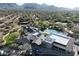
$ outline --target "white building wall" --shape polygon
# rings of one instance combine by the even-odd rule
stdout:
[[[73,51],[75,52],[74,56],[79,56],[78,52],[79,50],[79,46],[75,45],[73,45]]]

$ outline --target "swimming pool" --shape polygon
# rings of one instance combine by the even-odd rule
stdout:
[[[49,34],[53,34],[61,36],[67,37],[64,33],[53,29],[47,29],[43,32],[45,32]]]

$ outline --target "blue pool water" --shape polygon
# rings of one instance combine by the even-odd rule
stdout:
[[[66,36],[64,33],[53,29],[47,29],[44,31],[50,34],[54,34],[62,36]]]

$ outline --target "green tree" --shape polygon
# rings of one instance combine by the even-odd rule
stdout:
[[[22,30],[20,29],[16,30],[18,31],[7,33],[7,34],[3,36],[4,44],[10,44],[14,42],[15,40],[20,34]]]

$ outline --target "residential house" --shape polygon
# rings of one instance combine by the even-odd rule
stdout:
[[[32,42],[30,43],[36,43],[37,45],[41,45],[43,40],[44,39],[45,39],[44,35],[43,35],[40,33],[38,32],[34,32],[36,33],[31,33],[27,35],[27,39],[30,41]]]
[[[34,32],[34,33],[31,33],[27,35],[27,39],[33,42],[32,43],[37,44],[33,46],[34,50],[38,50],[42,52],[37,53],[40,55],[59,55],[59,56],[73,56],[74,55],[73,46],[74,46],[74,42],[75,40],[74,39],[63,34],[63,33],[60,32],[56,32],[55,30],[52,30],[52,31],[48,31],[49,32],[48,35],[44,36],[43,32],[41,35],[39,32]],[[47,31],[46,31],[47,32]],[[53,32],[54,31],[54,32]],[[36,47],[35,47],[36,46]]]
[[[60,51],[58,52],[62,54],[60,55],[67,54],[65,55],[71,54],[69,55],[74,55],[73,48],[74,43],[74,39],[69,37],[59,36],[61,35],[51,34],[53,35],[48,35],[46,39],[44,40],[43,41],[43,45],[47,48],[53,49],[54,51],[54,47],[56,51]]]

